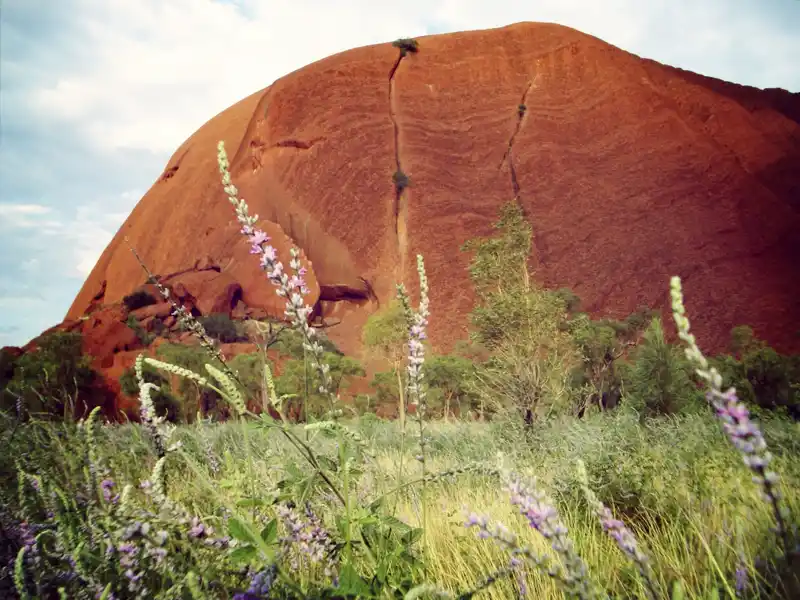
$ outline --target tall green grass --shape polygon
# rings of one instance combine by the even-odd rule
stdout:
[[[762,578],[771,577],[770,566],[777,558],[770,512],[711,414],[641,421],[636,414],[621,412],[582,419],[554,419],[543,424],[532,435],[512,422],[481,423],[465,422],[431,423],[428,465],[433,472],[459,468],[467,462],[494,464],[500,455],[508,468],[536,474],[552,493],[580,555],[584,558],[595,581],[613,597],[642,594],[634,568],[601,530],[576,490],[573,467],[577,458],[585,460],[590,480],[602,501],[623,516],[651,557],[663,586],[680,579],[688,598],[708,598],[714,589],[723,597],[772,597]],[[182,444],[179,458],[171,462],[167,479],[170,498],[213,525],[222,515],[235,513],[252,498],[271,499],[280,493],[277,487],[297,463],[297,452],[277,433],[242,422],[181,427],[175,436]],[[494,476],[468,473],[428,484],[427,578],[453,594],[478,583],[488,572],[504,567],[508,558],[489,541],[477,540],[464,526],[464,505],[505,523],[525,542],[544,553],[547,543],[516,515]],[[73,425],[32,422],[21,426],[0,462],[4,476],[12,474],[17,466],[44,479],[61,481],[69,491],[70,481],[78,481],[84,465],[81,438]],[[139,425],[100,428],[97,447],[118,484],[147,480],[156,461]],[[396,488],[402,435],[396,423],[370,419],[358,428],[374,449],[374,459],[367,461],[359,495],[367,499]],[[763,424],[776,453],[776,468],[782,472],[785,490],[797,490],[800,483],[800,437],[796,425],[778,418]],[[421,494],[413,485],[398,494],[397,516],[414,526],[421,522]],[[563,594],[546,576],[531,571],[526,574],[530,597],[557,598]],[[502,580],[482,593],[481,598],[508,598],[514,596],[513,581]],[[320,497],[314,501],[327,523],[340,512]],[[748,593],[736,593],[735,582],[742,569],[748,571]],[[315,442],[321,454],[335,453],[334,440],[321,438]],[[794,515],[800,510],[800,497],[790,492],[786,499]],[[3,489],[3,504],[9,508],[16,503],[12,489]],[[267,517],[270,508],[251,506],[251,515]],[[406,463],[413,463],[413,449],[407,449]],[[12,422],[5,420],[3,429],[6,437]]]

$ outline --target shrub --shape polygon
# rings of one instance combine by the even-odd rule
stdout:
[[[19,398],[28,413],[41,412],[51,414],[59,414],[63,417],[81,417],[86,415],[94,395],[92,387],[97,375],[91,366],[91,357],[83,354],[82,345],[82,335],[74,332],[51,332],[36,339],[36,349],[22,355],[14,361],[14,372],[6,387],[5,401]]]
[[[362,331],[362,339],[366,350],[368,354],[385,360],[389,363],[395,382],[387,381],[386,375],[381,375],[379,380],[374,380],[375,386],[380,388],[378,392],[378,402],[386,402],[389,398],[396,399],[401,429],[405,424],[405,390],[404,371],[401,366],[406,357],[406,350],[405,345],[408,338],[408,321],[402,305],[399,301],[393,300],[390,304],[369,317]],[[392,393],[389,388],[392,384],[395,389]]]
[[[472,361],[464,357],[453,355],[434,355],[426,360],[426,379],[430,387],[429,392],[429,403],[440,405],[445,421],[449,418],[454,403],[457,407],[459,416],[463,416],[466,412],[478,407],[478,398],[475,390],[476,366]]]
[[[792,356],[782,355],[757,338],[749,326],[740,326],[732,329],[730,347],[734,355],[721,355],[712,359],[712,363],[732,386],[736,387],[740,399],[755,407],[770,410],[780,409],[786,410],[796,419],[800,419],[800,391],[798,387],[800,380],[800,356]]]
[[[406,56],[407,53],[417,53],[419,49],[419,45],[417,41],[413,39],[409,38],[402,38],[394,41],[392,45],[400,50],[401,56]]]
[[[303,345],[304,339],[301,333],[293,329],[282,330],[273,346],[280,354],[302,360],[307,355]],[[343,354],[322,330],[317,330],[315,336],[316,340],[325,352],[341,355]]]
[[[299,359],[291,359],[283,365],[281,375],[275,378],[275,385],[278,396],[287,395],[297,395],[304,403],[304,411],[306,415],[316,415],[327,409],[328,398],[327,394],[320,393],[321,377],[312,362]],[[326,352],[323,356],[329,368],[332,387],[331,392],[335,394],[348,386],[353,376],[363,376],[365,372],[357,360],[340,354]]]
[[[125,324],[133,330],[139,340],[144,346],[148,346],[155,340],[155,336],[145,330],[133,314],[129,314]]]
[[[202,388],[189,379],[170,377],[171,388],[177,392],[184,415],[185,420],[191,420],[197,412],[218,414],[216,409],[220,396],[214,391],[206,388]],[[205,364],[211,362],[208,353],[202,347],[171,343],[163,343],[156,348],[156,355],[158,359],[190,370],[196,373],[207,375]]]
[[[215,313],[198,319],[205,329],[207,334],[211,337],[223,343],[234,343],[240,341],[246,341],[246,337],[240,334],[234,321],[226,313]]]
[[[145,290],[141,289],[133,292],[123,298],[123,303],[128,310],[131,311],[157,303],[157,299],[151,294]]]
[[[8,350],[3,347],[0,351],[0,395],[4,390],[13,377],[17,358]]]
[[[651,322],[643,337],[642,343],[634,351],[631,362],[625,363],[623,376],[625,389],[631,404],[645,415],[660,415],[680,413],[697,407],[703,398],[692,378],[693,368],[681,349],[668,343],[664,335],[661,319],[656,317]]]
[[[553,292],[542,289],[531,281],[528,264],[532,241],[532,231],[518,202],[512,201],[501,207],[500,220],[494,225],[498,232],[494,237],[470,239],[461,249],[473,252],[469,271],[479,301],[471,314],[471,337],[475,343],[492,351],[494,355],[477,369],[475,391],[481,402],[481,413],[486,407],[493,411],[502,408],[520,411],[529,424],[540,410],[564,409],[569,403],[571,373],[580,358],[568,332],[567,295],[563,292]]]
[[[143,376],[145,381],[157,385],[159,390],[151,390],[151,396],[157,415],[166,417],[169,422],[179,423],[182,419],[180,400],[172,393],[170,383],[167,377],[150,365],[145,363],[143,367]],[[125,370],[119,378],[121,390],[125,395],[136,397],[139,393],[139,389],[135,374],[135,369],[132,367]]]

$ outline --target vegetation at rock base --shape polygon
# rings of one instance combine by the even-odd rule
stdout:
[[[227,313],[216,313],[201,317],[199,319],[210,337],[224,343],[233,343],[243,341],[247,341],[247,337],[240,332],[235,323]]]
[[[418,299],[398,284],[397,303],[374,316],[364,330],[365,346],[388,367],[375,375],[376,402],[397,400],[409,422],[403,426],[355,411],[339,394],[364,369],[309,326],[304,267],[297,251],[278,258],[231,181],[223,143],[217,152],[223,186],[252,252],[283,299],[291,329],[269,348],[287,359],[279,365],[270,360],[266,341],[254,352],[220,363],[213,347],[160,343],[153,356],[141,355],[119,383],[140,400],[139,423],[103,423],[99,407],[89,411],[94,376],[78,335],[60,332],[39,338],[36,352],[0,355],[0,438],[6,451],[0,455],[0,596],[12,598],[234,598],[556,598],[798,598],[800,439],[791,411],[798,404],[797,360],[774,352],[745,327],[733,330],[731,355],[705,358],[691,332],[679,279],[671,280],[672,315],[680,343],[668,343],[662,318],[640,310],[624,320],[595,320],[579,310],[579,299],[569,291],[540,288],[529,265],[532,232],[517,204],[504,206],[495,236],[466,243],[477,300],[471,319],[472,336],[451,355],[433,355],[427,341],[428,291],[424,260],[417,256]]]
[[[85,417],[97,397],[93,384],[98,377],[91,365],[91,357],[83,353],[81,334],[56,331],[41,336],[35,340],[35,349],[16,358],[6,353],[0,355],[0,405],[3,411],[12,411],[20,418],[31,416],[42,418],[57,416],[68,419]]]
[[[138,290],[123,297],[123,303],[128,310],[131,311],[151,305],[157,302],[156,298],[151,294],[145,290]]]

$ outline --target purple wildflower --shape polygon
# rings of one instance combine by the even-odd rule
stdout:
[[[125,542],[120,544],[117,549],[121,555],[119,562],[121,566],[130,569],[135,568],[138,563],[137,557],[139,553],[139,548],[134,544],[129,542]]]
[[[20,522],[18,527],[19,539],[23,546],[30,549],[36,546],[36,541],[34,532],[32,527],[28,523],[27,521]]]
[[[251,253],[255,254],[259,254],[263,253],[263,244],[270,242],[270,237],[264,232],[260,230],[256,230],[249,234],[250,240],[252,246]]]
[[[276,293],[287,301],[285,313],[291,322],[304,336],[306,348],[310,350],[322,379],[321,391],[327,394],[332,387],[330,374],[322,360],[324,351],[321,345],[313,340],[314,332],[307,320],[313,310],[305,303],[302,297],[310,292],[304,278],[307,269],[301,267],[298,250],[294,248],[290,249],[291,259],[288,266],[294,274],[291,279],[284,271],[284,265],[277,260],[277,253],[274,247],[268,243],[270,238],[262,231],[253,228],[259,216],[250,216],[246,202],[238,197],[238,190],[231,182],[228,159],[224,148],[224,144],[221,140],[218,145],[218,163],[224,189],[231,203],[235,208],[237,219],[242,226],[241,231],[249,240],[252,253],[259,255],[260,264],[272,284],[277,288]],[[332,408],[336,398],[330,393]]]
[[[640,550],[637,540],[633,534],[622,521],[614,518],[611,512],[597,497],[589,486],[588,475],[583,461],[577,460],[578,480],[588,503],[599,519],[604,531],[608,533],[625,555],[636,564],[642,577],[645,582],[648,595],[651,599],[658,597],[649,562],[648,556]]]
[[[247,594],[257,598],[268,598],[272,587],[275,581],[277,574],[277,569],[275,565],[271,565],[271,566],[255,574],[252,579]]]
[[[117,503],[119,499],[119,494],[113,495],[112,490],[115,486],[115,482],[109,478],[102,480],[101,485],[103,496],[106,502],[109,502],[113,504]]]
[[[546,573],[568,591],[575,587],[573,581],[559,565],[550,565],[550,558],[546,556],[538,556],[530,547],[521,545],[517,537],[503,523],[497,523],[490,529],[487,516],[470,513],[466,519],[465,527],[478,527],[477,535],[478,539],[492,539],[496,544],[510,553],[509,567],[517,573],[520,596],[524,595],[527,589],[524,580],[524,575],[521,571],[523,564],[523,560],[532,564]],[[582,597],[587,597],[585,593]]]
[[[319,519],[307,505],[305,512],[306,519],[305,522],[294,509],[286,506],[279,506],[277,512],[283,521],[288,533],[286,537],[281,540],[287,550],[294,547],[299,553],[293,558],[291,564],[294,569],[299,568],[299,557],[304,556],[313,564],[325,561],[325,576],[333,576],[335,569],[335,560],[334,556],[335,544]]]
[[[740,562],[736,569],[735,576],[735,589],[738,596],[742,596],[744,593],[748,585],[749,577],[748,569],[744,563]]]
[[[764,438],[758,426],[750,420],[748,410],[738,399],[734,387],[722,392],[722,377],[714,367],[709,367],[708,362],[697,345],[695,337],[690,332],[690,325],[684,305],[680,278],[676,276],[671,278],[671,296],[673,315],[679,336],[687,345],[685,352],[687,357],[695,366],[697,375],[706,381],[708,391],[706,396],[723,423],[723,428],[734,446],[742,454],[744,462],[754,474],[753,481],[763,488],[765,500],[771,504],[777,527],[777,533],[783,544],[785,556],[790,568],[792,567],[792,550],[789,530],[786,525],[791,519],[788,509],[782,505],[780,492],[777,488],[779,478],[776,473],[767,469],[772,457],[768,451]]]
[[[189,536],[196,539],[201,538],[205,536],[207,532],[205,525],[196,517],[193,517],[191,523],[191,527],[189,531]]]
[[[519,507],[520,514],[526,517],[530,525],[549,541],[551,546],[563,559],[566,572],[564,576],[568,590],[582,598],[593,596],[589,580],[587,566],[574,549],[572,541],[567,535],[568,531],[566,527],[560,519],[556,509],[545,493],[537,488],[535,479],[526,483],[518,476],[511,474],[507,479],[506,489],[511,493],[510,503]]]

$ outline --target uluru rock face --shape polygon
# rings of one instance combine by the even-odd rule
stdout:
[[[291,243],[300,247],[311,262],[311,301],[333,326],[328,334],[346,352],[357,352],[363,320],[391,297],[398,280],[416,291],[415,254],[424,254],[431,288],[431,342],[442,351],[464,336],[474,299],[467,272],[469,257],[458,249],[468,238],[490,234],[501,205],[517,196],[534,230],[533,269],[544,286],[573,288],[593,315],[623,317],[642,305],[666,309],[670,275],[682,276],[694,329],[705,351],[723,350],[733,325],[747,324],[780,350],[799,349],[800,314],[800,94],[738,86],[644,60],[573,29],[551,24],[523,23],[503,28],[418,38],[419,51],[404,53],[389,43],[346,51],[296,71],[214,117],[177,150],[160,178],[144,196],[105,251],[68,312],[68,320],[118,301],[144,283],[144,274],[123,240],[126,235],[153,272],[166,277],[182,274],[200,312],[260,308],[280,317],[282,305],[248,250],[219,181],[215,144],[225,140],[234,181],[253,212],[259,214],[285,262]],[[392,174],[404,172],[412,184],[398,195]]]

